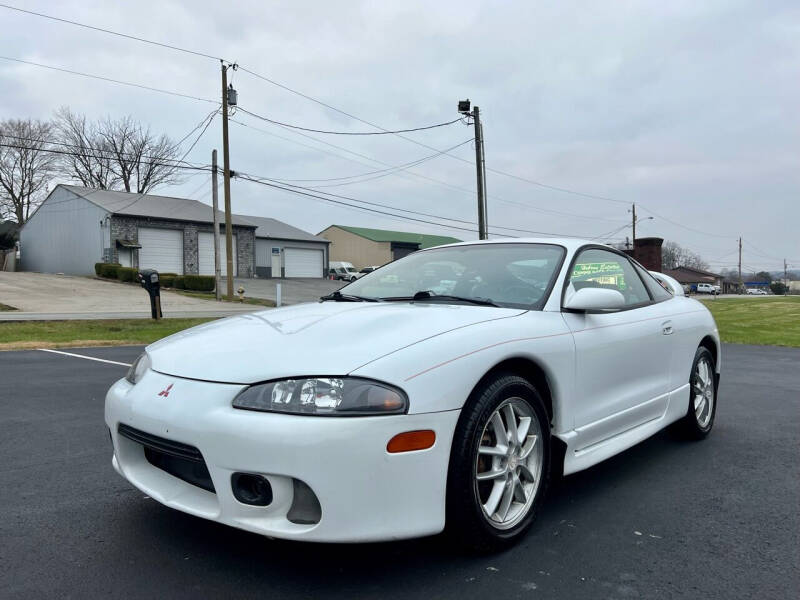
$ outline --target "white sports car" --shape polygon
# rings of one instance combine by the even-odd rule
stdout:
[[[573,238],[460,243],[421,251],[387,265],[315,303],[258,312],[201,325],[152,344],[106,395],[105,419],[113,440],[113,467],[136,487],[165,505],[204,518],[276,538],[332,542],[400,539],[448,531],[473,547],[496,547],[516,539],[530,526],[543,499],[551,472],[568,474],[585,469],[628,448],[675,422],[690,438],[706,437],[714,422],[720,363],[720,341],[714,319],[700,302],[667,292],[642,266],[612,248]]]

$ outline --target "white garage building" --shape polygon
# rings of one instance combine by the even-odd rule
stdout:
[[[270,218],[242,215],[242,218],[256,225],[255,259],[256,273],[258,277],[313,278],[321,278],[327,273],[329,260],[329,241],[277,220]]]
[[[20,231],[21,269],[31,271],[85,275],[93,274],[96,262],[117,262],[125,266],[140,268],[154,268],[160,272],[214,275],[213,216],[211,207],[196,200],[86,188],[62,184],[57,185]],[[271,277],[274,269],[277,277],[322,277],[327,268],[328,241],[273,219],[238,215],[232,215],[232,255],[235,276],[244,278],[256,276]],[[220,237],[220,263],[224,276],[226,260],[224,225]],[[219,221],[225,222],[220,210]]]

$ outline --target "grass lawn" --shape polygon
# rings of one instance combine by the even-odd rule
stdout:
[[[215,319],[209,318],[185,318],[181,319],[164,319],[157,321],[146,319],[94,320],[0,322],[0,350],[86,346],[120,345],[129,344],[147,344],[182,330]]]
[[[800,347],[800,296],[776,297],[707,299],[702,300],[712,313],[717,323],[722,342],[764,345],[774,345]]]

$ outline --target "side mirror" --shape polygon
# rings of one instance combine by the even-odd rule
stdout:
[[[619,291],[605,288],[580,288],[565,302],[565,308],[570,311],[583,312],[617,309],[622,308],[625,304],[625,298]]]

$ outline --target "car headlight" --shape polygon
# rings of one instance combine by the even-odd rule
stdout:
[[[324,416],[354,416],[400,414],[406,412],[408,404],[407,398],[403,392],[386,384],[364,379],[347,377],[317,377],[280,380],[251,386],[241,392],[233,401],[233,407],[248,410]]]
[[[131,384],[135,384],[140,381],[145,372],[151,367],[151,363],[149,355],[145,352],[138,357],[130,367],[124,378]]]

